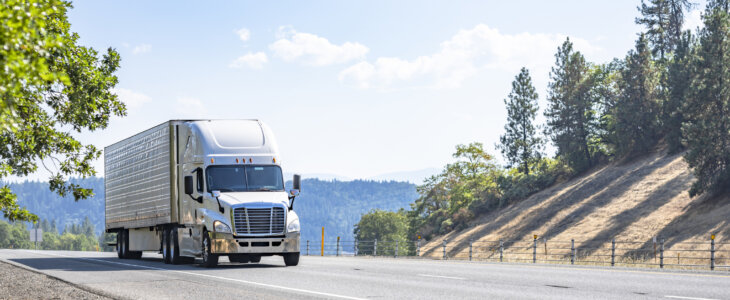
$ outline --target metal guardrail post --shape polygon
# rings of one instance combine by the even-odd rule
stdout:
[[[503,251],[504,249],[503,245],[504,245],[502,240],[500,240],[500,258],[499,258],[501,263],[502,261],[503,263]]]
[[[357,256],[358,252],[358,240],[355,240],[354,243],[353,247],[354,255],[355,256]]]
[[[615,239],[612,239],[611,254],[611,265],[612,267],[615,266],[615,246],[616,244]]]
[[[417,251],[416,255],[420,257],[420,236],[419,239],[417,241]]]
[[[714,270],[715,266],[715,235],[713,235],[715,234],[711,235],[711,243],[710,256],[711,254],[710,261],[710,269],[713,270]]]
[[[660,242],[660,268],[663,268],[664,266],[664,240],[663,238]]]
[[[309,240],[307,240],[306,243],[306,256],[309,256]]]
[[[470,240],[469,245],[469,261],[472,261],[472,254],[473,240]]]
[[[377,239],[374,240],[373,249],[373,256],[377,256]]]
[[[533,241],[533,263],[536,263],[536,257],[537,241],[537,235],[535,235]]]
[[[443,240],[443,260],[446,260],[447,259],[446,250],[446,245],[447,241],[445,240]]]
[[[572,266],[575,262],[576,254],[574,242],[574,239],[571,239],[571,256],[570,261],[571,259],[571,264]]]
[[[339,256],[340,248],[340,238],[338,235],[337,239],[336,250],[336,256]]]
[[[395,248],[395,252],[394,257],[396,258],[398,257],[399,247],[399,241],[396,240]]]

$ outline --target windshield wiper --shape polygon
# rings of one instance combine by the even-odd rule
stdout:
[[[259,188],[257,189],[253,190],[255,191],[271,191],[271,189],[267,188]]]

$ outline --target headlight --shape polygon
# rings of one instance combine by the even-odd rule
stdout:
[[[299,232],[300,230],[300,223],[298,218],[294,219],[290,222],[289,223],[287,227],[287,232]]]
[[[230,227],[224,223],[220,221],[215,221],[214,224],[214,231],[217,232],[226,233],[230,233],[231,231]]]

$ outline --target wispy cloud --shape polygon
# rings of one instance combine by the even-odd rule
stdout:
[[[135,92],[131,90],[123,88],[115,88],[111,91],[118,96],[119,100],[125,103],[129,109],[134,109],[139,107],[146,103],[151,101],[150,97],[146,95],[141,93]]]
[[[234,32],[239,36],[239,37],[241,40],[245,42],[249,40],[250,38],[250,33],[249,29],[245,28],[242,28]]]
[[[201,100],[191,97],[178,97],[176,100],[176,109],[178,114],[186,116],[203,116],[207,113],[207,109]]]
[[[264,64],[268,62],[268,56],[264,52],[260,52],[254,53],[251,52],[239,57],[232,62],[228,67],[235,68],[243,68],[258,69],[262,69]]]
[[[482,23],[471,29],[458,31],[453,37],[441,43],[439,52],[409,60],[396,57],[380,57],[371,62],[363,61],[353,65],[340,72],[339,80],[346,84],[362,88],[370,88],[387,89],[397,87],[419,87],[452,88],[459,87],[464,80],[474,75],[482,69],[516,71],[522,66],[545,70],[554,62],[553,54],[566,37],[566,35],[534,33],[504,34]],[[584,40],[571,38],[577,49],[583,52],[593,52],[601,50]]]
[[[133,54],[138,54],[150,52],[152,47],[148,44],[142,44],[135,46],[132,51]]]
[[[302,64],[314,66],[323,66],[335,64],[346,63],[351,61],[364,59],[369,50],[367,47],[359,43],[348,42],[338,45],[331,43],[328,39],[309,33],[298,32],[290,28],[282,27],[279,32],[280,38],[269,46],[269,48],[275,56],[289,62],[301,62]]]

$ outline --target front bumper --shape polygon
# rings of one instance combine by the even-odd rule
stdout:
[[[272,254],[281,253],[300,252],[300,232],[287,233],[284,237],[263,237],[259,238],[241,237],[235,237],[231,234],[211,233],[211,252],[215,254],[242,254],[251,253]]]

